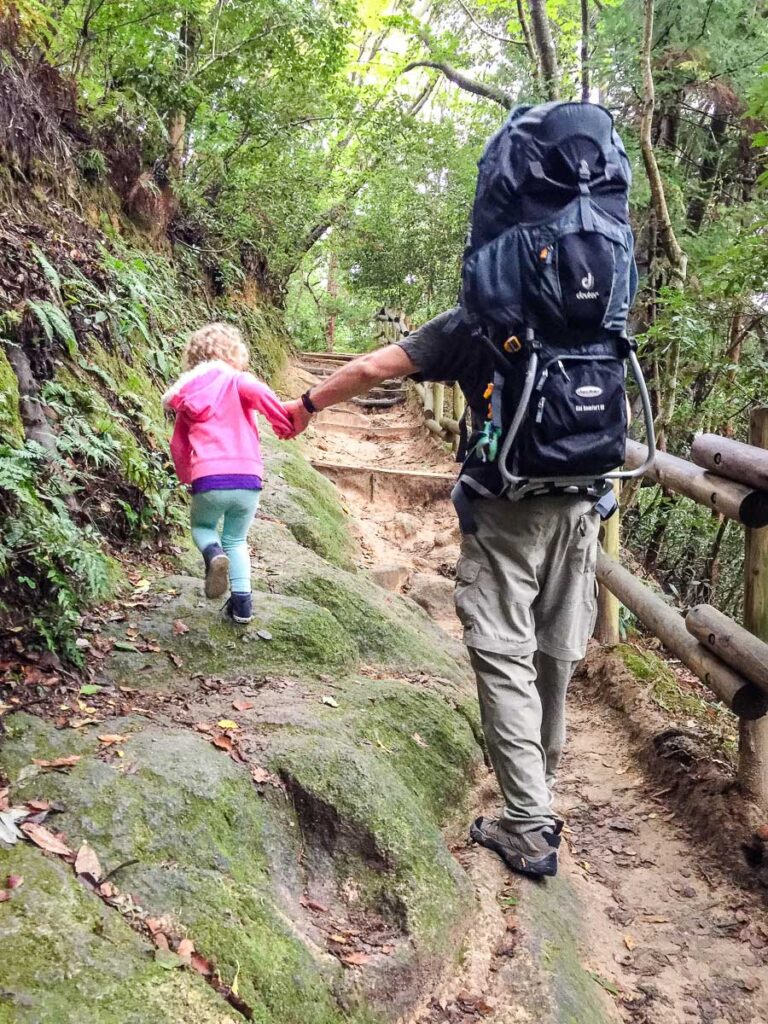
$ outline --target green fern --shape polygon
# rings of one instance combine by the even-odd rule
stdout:
[[[32,242],[30,246],[32,252],[40,266],[46,279],[57,296],[61,291],[61,279],[58,272],[39,248]]]
[[[54,337],[58,337],[64,344],[70,357],[74,359],[78,352],[77,338],[67,315],[61,308],[46,300],[31,301],[27,302],[42,327],[48,341],[53,343]]]

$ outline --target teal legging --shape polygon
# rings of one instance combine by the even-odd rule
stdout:
[[[258,509],[261,494],[259,490],[228,489],[207,491],[192,495],[191,508],[191,520],[192,536],[195,544],[202,553],[212,543],[220,543],[229,559],[230,588],[233,593],[251,593],[250,557],[247,542],[248,532]],[[223,520],[222,531],[219,535],[218,524]]]

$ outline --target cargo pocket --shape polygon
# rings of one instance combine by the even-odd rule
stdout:
[[[482,568],[481,564],[465,556],[461,556],[457,564],[456,573],[456,585],[454,593],[454,599],[457,616],[465,628],[470,628],[474,624],[476,607],[477,583]]]

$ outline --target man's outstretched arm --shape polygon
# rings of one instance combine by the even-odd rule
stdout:
[[[343,365],[327,378],[310,389],[310,399],[317,412],[365,393],[382,381],[394,377],[406,376],[417,372],[417,367],[408,354],[399,345],[393,344],[361,356]],[[309,424],[310,414],[301,400],[297,399],[285,404],[298,434]]]

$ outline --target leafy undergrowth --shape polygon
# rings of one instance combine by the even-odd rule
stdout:
[[[654,646],[632,643],[623,643],[615,651],[633,675],[647,690],[654,702],[679,724],[695,731],[703,737],[718,755],[735,764],[737,744],[736,721],[732,713],[710,693],[699,679],[679,662],[666,658]]]
[[[472,887],[447,848],[442,830],[464,822],[471,783],[482,763],[470,675],[464,653],[415,606],[338,563],[337,552],[355,553],[338,500],[294,446],[270,456],[267,481],[287,508],[284,522],[273,514],[255,526],[255,618],[249,628],[234,628],[202,594],[198,556],[180,552],[174,576],[154,565],[130,572],[131,594],[86,616],[76,638],[88,661],[83,674],[72,676],[49,654],[28,661],[13,675],[0,716],[5,733],[0,759],[9,789],[0,792],[0,827],[22,830],[3,855],[3,870],[25,881],[8,890],[0,917],[0,943],[21,952],[11,971],[3,971],[0,1022],[67,1024],[87,1018],[97,1024],[253,1020],[269,1024],[366,1024],[407,1015],[457,955],[472,917]],[[307,509],[320,494],[326,506],[312,533],[296,530],[296,509]]]

